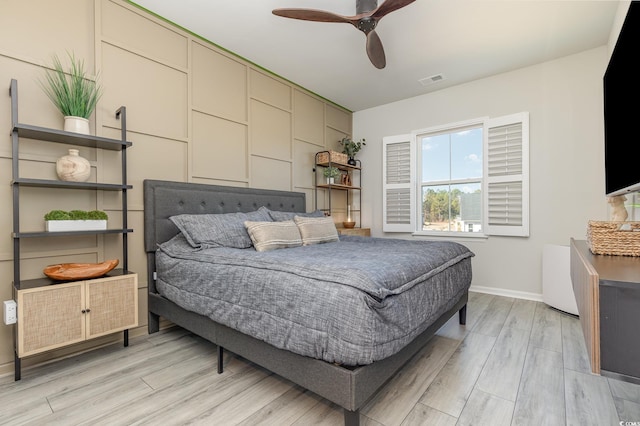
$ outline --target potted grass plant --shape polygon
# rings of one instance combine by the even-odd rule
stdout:
[[[340,175],[340,171],[338,168],[334,167],[327,167],[323,170],[323,174],[327,181],[327,184],[334,184],[335,182],[335,178]]]
[[[108,215],[103,211],[96,210],[92,211],[74,210],[69,211],[57,210],[53,210],[44,215],[46,230],[48,232],[81,231],[84,230],[107,230],[107,225]]]
[[[77,59],[73,53],[68,53],[70,65],[66,71],[57,55],[53,55],[51,69],[47,69],[44,81],[40,82],[45,93],[56,107],[63,115],[65,119],[64,130],[78,133],[89,134],[89,118],[95,109],[102,94],[102,87],[95,81],[88,78],[86,74],[83,60]]]

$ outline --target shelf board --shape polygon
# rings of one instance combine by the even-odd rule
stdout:
[[[34,238],[51,237],[74,236],[94,235],[101,234],[119,234],[132,233],[134,229],[124,229],[120,228],[118,229],[97,230],[77,231],[47,232],[48,231],[24,232],[12,233],[13,238]]]
[[[318,188],[322,188],[329,189],[327,188],[342,190],[358,190],[362,189],[360,187],[352,186],[337,184],[318,184],[317,186]]]
[[[14,126],[13,131],[17,131],[18,135],[23,138],[32,139],[48,142],[68,144],[72,145],[118,151],[131,146],[131,142],[90,135],[86,135],[54,129],[47,128],[26,124],[18,123]]]
[[[120,191],[126,189],[132,189],[132,185],[112,184],[107,183],[85,182],[75,182],[51,180],[24,178],[18,178],[11,183],[20,185],[18,186],[35,187],[57,188],[74,189],[94,189],[105,190]]]
[[[51,279],[47,277],[32,279],[26,280],[22,280],[18,283],[14,285],[17,290],[24,290],[59,284],[67,283],[73,281],[56,281]],[[125,271],[122,269],[114,269],[98,279],[109,277],[121,276],[134,274],[136,272],[130,271]],[[76,280],[79,281],[88,281],[86,280]]]
[[[346,164],[332,162],[331,166],[342,170],[361,170],[361,167],[357,166],[354,166]],[[316,166],[326,167],[330,167],[329,163],[322,162],[324,163],[317,163]]]

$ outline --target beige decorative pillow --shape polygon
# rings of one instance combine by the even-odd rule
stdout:
[[[246,221],[244,224],[256,250],[257,251],[266,251],[283,248],[297,247],[302,245],[302,241],[300,233],[297,226],[293,221],[271,222],[258,222]]]
[[[339,241],[337,230],[331,217],[324,217],[320,218],[314,217],[305,217],[295,216],[294,220],[299,229],[303,245],[309,245]]]

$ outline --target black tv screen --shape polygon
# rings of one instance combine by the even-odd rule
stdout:
[[[605,150],[605,191],[608,196],[620,195],[631,192],[640,191],[640,138],[638,134],[640,119],[640,65],[636,64],[640,51],[640,2],[631,2],[629,9],[607,68],[603,79],[604,93],[604,128]]]

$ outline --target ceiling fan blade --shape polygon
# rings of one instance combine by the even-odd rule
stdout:
[[[376,68],[381,69],[386,66],[386,60],[384,51],[382,43],[380,38],[374,30],[367,33],[366,44],[366,48],[367,54],[369,58],[372,63]]]
[[[371,13],[371,17],[378,20],[387,14],[394,11],[406,6],[415,1],[416,0],[385,0],[382,4]]]
[[[291,8],[284,8],[282,9],[275,9],[271,12],[275,15],[288,18],[311,21],[322,22],[349,23],[353,24],[352,20],[347,17],[322,10]]]

